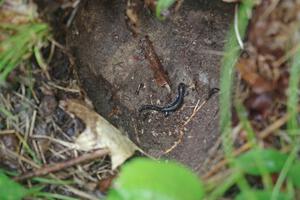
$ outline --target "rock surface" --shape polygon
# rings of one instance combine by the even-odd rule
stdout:
[[[186,0],[178,12],[169,19],[161,22],[146,10],[142,10],[141,23],[141,29],[143,33],[148,35],[171,81],[171,94],[164,88],[159,87],[155,82],[148,62],[144,56],[140,44],[141,36],[133,37],[127,27],[124,18],[125,3],[123,1],[101,0],[93,1],[83,1],[79,9],[72,27],[67,36],[67,44],[75,56],[78,73],[83,86],[98,112],[117,127],[125,131],[134,142],[152,156],[177,160],[191,167],[198,172],[207,155],[208,150],[212,147],[218,136],[218,100],[217,95],[212,98],[202,107],[185,127],[181,126],[191,115],[197,102],[201,103],[206,99],[210,88],[218,87],[220,66],[220,61],[227,31],[233,15],[233,7],[218,0]],[[140,116],[137,110],[144,104],[156,104],[165,105],[176,97],[177,87],[180,82],[184,82],[188,87],[188,94],[185,98],[183,107],[179,110],[167,117],[160,113],[152,113],[146,116]],[[170,153],[163,153],[168,149],[180,138],[181,129],[184,134],[179,144]],[[137,94],[137,89],[141,83],[143,85]]]

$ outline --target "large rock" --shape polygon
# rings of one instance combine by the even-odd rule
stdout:
[[[116,126],[126,131],[129,135],[140,147],[153,156],[175,159],[198,170],[206,157],[209,149],[214,143],[218,135],[218,100],[216,96],[208,101],[185,127],[182,141],[169,154],[163,154],[164,151],[171,147],[180,136],[180,127],[191,114],[198,100],[202,103],[207,96],[210,88],[218,86],[220,62],[225,36],[232,18],[233,8],[229,5],[223,3],[219,0],[186,0],[180,10],[167,21],[159,21],[146,10],[142,11],[141,22],[141,29],[144,34],[148,34],[162,63],[170,78],[172,91],[170,95],[166,89],[158,87],[154,80],[153,75],[148,62],[144,57],[140,44],[141,37],[133,37],[127,28],[124,17],[125,3],[120,0],[89,0],[83,1],[67,38],[67,44],[74,54],[80,79],[88,95],[93,102],[98,112]],[[188,92],[183,107],[179,110],[167,117],[160,113],[152,113],[145,118],[138,115],[137,110],[143,104],[166,104],[176,97],[177,86],[181,81],[188,85]],[[137,95],[136,90],[142,82],[144,86]]]

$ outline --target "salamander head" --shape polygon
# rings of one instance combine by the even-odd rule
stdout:
[[[180,94],[184,94],[185,93],[186,85],[185,84],[181,82],[180,84],[179,82],[178,89],[178,93]]]

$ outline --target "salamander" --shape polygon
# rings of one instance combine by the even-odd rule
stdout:
[[[158,106],[154,105],[142,105],[139,110],[140,113],[147,110],[153,110],[158,111],[164,113],[166,117],[169,116],[170,113],[175,111],[179,109],[182,105],[183,103],[186,90],[186,87],[184,83],[180,83],[178,86],[178,92],[175,100],[171,103],[163,107]]]

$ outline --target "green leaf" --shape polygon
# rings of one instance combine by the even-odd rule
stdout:
[[[107,200],[178,200],[199,200],[203,197],[204,193],[203,185],[194,173],[181,165],[173,162],[160,162],[148,159],[140,158],[132,161],[125,165],[122,169],[119,178],[115,182],[115,188],[110,191]]]
[[[158,0],[156,8],[156,15],[159,19],[163,19],[163,17],[161,15],[162,12],[166,10],[171,6],[172,6],[175,1],[176,0]]]
[[[0,172],[0,199],[3,200],[19,200],[28,195],[29,192],[30,191],[20,185],[9,178],[2,172]]]
[[[298,188],[300,188],[300,162],[298,161],[296,161],[292,166],[289,171],[287,175],[287,178]]]
[[[271,191],[257,190],[250,190],[252,191],[247,191],[239,194],[239,195],[236,196],[235,200],[242,200],[249,199],[246,197],[252,197],[252,199],[259,200],[270,200],[272,195],[272,193]],[[291,199],[287,194],[283,193],[279,193],[278,198],[275,200],[291,200]]]
[[[272,149],[255,149],[248,152],[237,158],[237,163],[240,168],[246,173],[253,175],[260,175],[261,173],[261,169],[265,169],[263,170],[267,172],[270,173],[280,172],[284,165],[288,157],[287,155],[283,154],[276,150]]]

